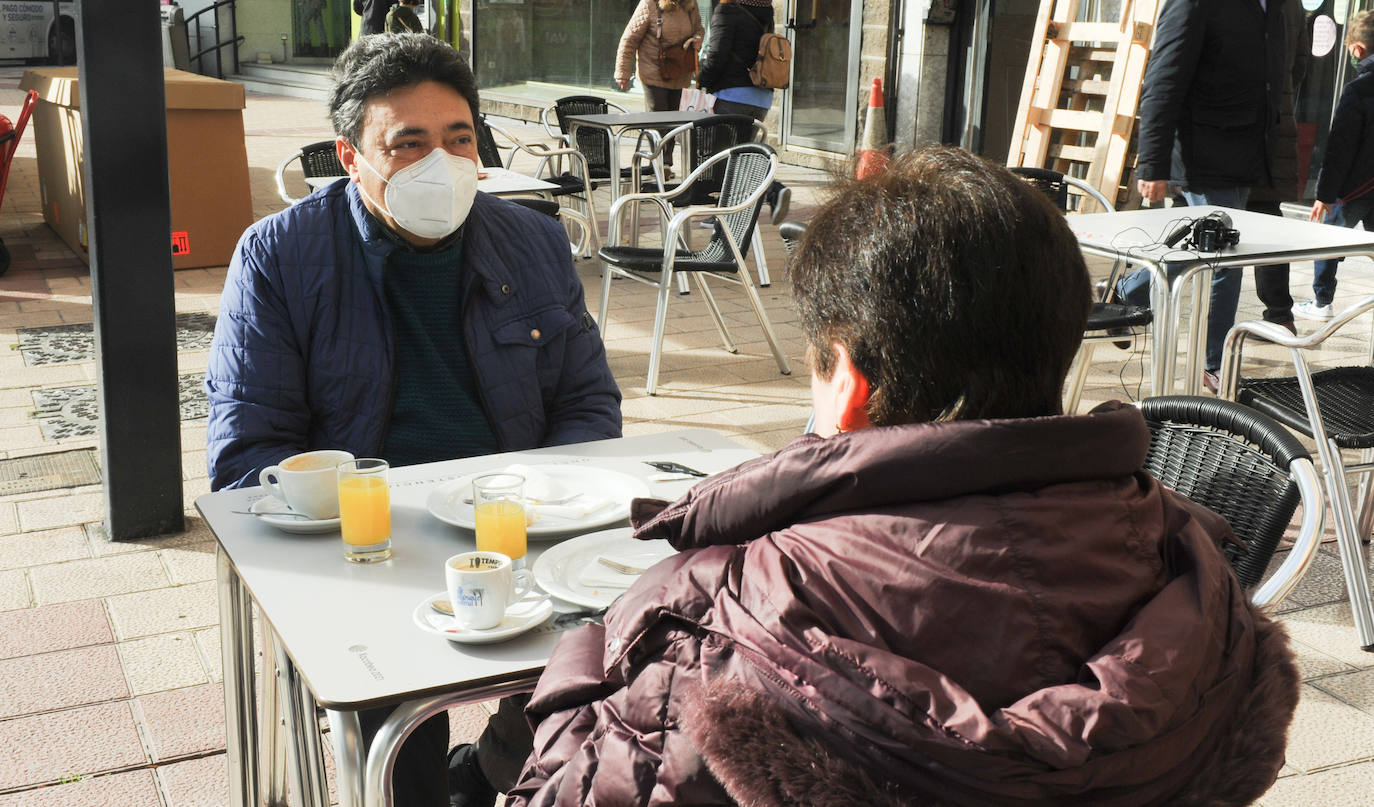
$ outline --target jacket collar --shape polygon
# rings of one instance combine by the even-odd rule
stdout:
[[[515,295],[503,291],[514,288],[514,277],[508,266],[499,238],[492,228],[493,218],[503,214],[499,207],[505,203],[489,194],[478,192],[467,220],[463,226],[464,251],[463,264],[465,270],[477,278],[494,305],[503,305]],[[358,235],[363,249],[374,259],[368,266],[375,266],[378,274],[374,279],[380,285],[380,272],[385,260],[398,246],[393,238],[387,234],[384,227],[368,210],[355,183],[349,181],[344,190],[354,230]]]
[[[759,536],[799,521],[860,509],[947,499],[975,493],[991,494],[1037,489],[1050,484],[1128,476],[1142,467],[1149,443],[1149,431],[1138,408],[1120,403],[1104,405],[1088,415],[1023,419],[944,422],[872,428],[827,438],[804,434],[779,451],[703,481],[681,499],[652,514],[653,505],[641,505],[635,515],[637,538],[668,538],[677,549],[738,542],[741,536]]]

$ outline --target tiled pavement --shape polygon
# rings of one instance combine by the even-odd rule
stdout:
[[[204,460],[204,408],[193,380],[183,389],[182,436],[187,529],[179,535],[115,544],[101,535],[103,496],[98,485],[0,496],[0,807],[76,805],[196,807],[226,804],[220,665],[212,538],[191,508],[193,498],[208,489]],[[653,301],[638,283],[616,283],[606,337],[612,367],[624,391],[627,434],[691,426],[713,427],[762,451],[778,448],[801,429],[809,410],[807,378],[776,230],[764,228],[774,283],[762,296],[795,373],[779,376],[749,309],[731,289],[719,295],[741,350],[733,356],[720,349],[713,325],[696,297],[673,300],[659,396],[643,395]],[[25,137],[12,171],[0,216],[0,232],[16,261],[0,285],[0,379],[0,459],[93,448],[94,371],[88,327],[91,317],[88,271],[40,220],[33,139]],[[1304,582],[1283,607],[1283,617],[1300,655],[1305,688],[1282,775],[1263,805],[1374,805],[1374,655],[1357,649],[1335,549],[1328,543]],[[283,208],[271,182],[276,163],[300,144],[331,136],[320,104],[252,94],[244,117],[256,215]],[[205,329],[217,310],[224,269],[176,272],[180,375],[194,380],[206,363]],[[1140,361],[1102,348],[1084,403],[1139,396]],[[784,166],[783,177],[794,189],[794,217],[804,218],[826,176]],[[1374,292],[1368,268],[1354,261],[1341,271],[1342,300]],[[0,68],[0,112],[13,115],[20,105],[17,68]],[[475,707],[452,712],[455,739],[472,737],[483,717]],[[1332,358],[1359,355],[1361,344],[1353,336],[1332,349]],[[1260,310],[1248,278],[1241,317],[1256,318]],[[578,266],[594,300],[600,273],[590,262]],[[1297,266],[1292,287],[1302,300],[1311,266]]]

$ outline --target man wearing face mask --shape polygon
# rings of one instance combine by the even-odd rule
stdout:
[[[478,92],[473,76],[452,46],[422,34],[378,34],[355,41],[337,60],[329,109],[346,178],[255,224],[241,238],[228,272],[206,378],[211,411],[207,431],[207,457],[213,489],[257,484],[259,470],[301,451],[332,447],[402,465],[621,436],[620,396],[572,261],[566,235],[553,219],[476,190]],[[442,714],[419,727],[406,743],[393,778],[397,804],[436,807],[450,803],[445,783],[446,719]],[[530,748],[519,703],[507,703],[474,752],[470,745],[458,761],[483,786],[513,779]],[[455,804],[490,804],[495,794],[480,786],[476,799]],[[375,730],[385,712],[363,714],[364,731]]]

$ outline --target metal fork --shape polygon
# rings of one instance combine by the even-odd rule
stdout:
[[[648,569],[633,566],[602,556],[598,556],[597,562],[609,568],[622,574],[631,575],[640,575]]]

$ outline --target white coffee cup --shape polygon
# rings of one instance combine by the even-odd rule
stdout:
[[[339,517],[338,481],[337,466],[354,458],[350,452],[339,450],[316,450],[295,455],[262,470],[258,476],[262,487],[295,511],[316,519],[330,519]]]
[[[445,563],[447,591],[457,624],[464,629],[482,630],[494,628],[500,624],[509,606],[526,596],[533,589],[533,580],[529,569],[514,570],[510,556],[486,550],[462,553],[451,557]]]

